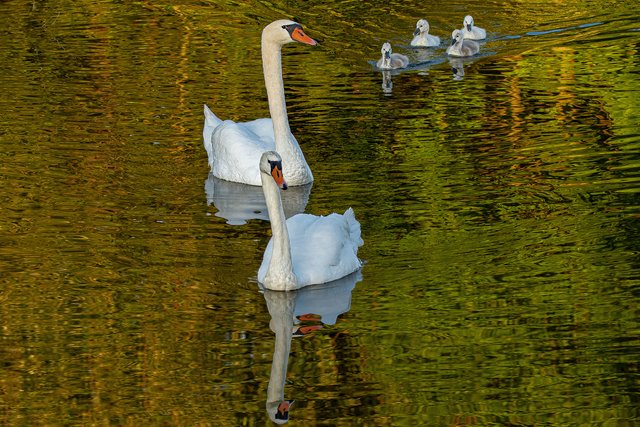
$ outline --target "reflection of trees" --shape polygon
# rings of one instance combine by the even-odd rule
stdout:
[[[316,180],[308,209],[319,215],[353,203],[363,228],[370,271],[358,312],[340,330],[297,342],[293,350],[311,355],[310,362],[289,367],[304,395],[306,383],[321,385],[299,413],[306,421],[326,419],[329,412],[348,420],[361,415],[377,426],[388,421],[397,401],[416,419],[449,423],[451,413],[506,414],[495,423],[532,423],[517,413],[537,413],[562,402],[579,410],[586,407],[567,398],[602,402],[601,408],[580,412],[582,424],[625,418],[623,401],[636,402],[637,353],[629,331],[637,330],[634,302],[638,292],[628,284],[638,270],[637,135],[637,43],[620,38],[586,43],[525,39],[512,45],[532,44],[532,50],[512,53],[509,48],[470,65],[463,85],[453,85],[447,68],[431,67],[428,76],[408,72],[394,78],[393,98],[381,95],[380,76],[353,64],[367,58],[361,47],[380,31],[370,3],[353,1],[334,14],[316,10],[304,23],[311,36],[322,35],[324,48],[313,51],[288,45],[284,71],[292,125],[311,163],[334,166],[313,168]],[[262,223],[231,230],[199,210],[207,167],[199,136],[201,103],[213,101],[227,118],[250,119],[267,114],[257,41],[246,35],[272,12],[228,13],[218,5],[174,7],[96,2],[54,2],[4,2],[7,49],[2,49],[6,87],[0,94],[5,119],[0,124],[4,154],[0,175],[17,186],[4,192],[1,205],[0,306],[3,369],[0,373],[1,423],[137,424],[141,421],[162,424],[255,424],[263,420],[261,381],[267,377],[272,349],[261,298],[246,281],[256,270],[269,235]],[[558,6],[538,3],[535,13],[522,15],[531,28]],[[594,13],[579,2],[561,9],[568,15]],[[413,16],[392,16],[412,24]],[[461,403],[452,409],[452,395]]]
[[[404,99],[404,103],[424,105],[420,125],[416,125],[421,107],[405,109],[393,128],[402,137],[386,146],[379,158],[383,164],[399,164],[401,182],[424,182],[401,209],[415,227],[403,235],[393,252],[400,258],[421,253],[419,259],[409,258],[412,272],[402,280],[404,267],[381,266],[382,278],[373,270],[371,288],[382,288],[387,280],[395,284],[369,301],[373,308],[384,295],[387,310],[404,313],[386,339],[390,351],[368,362],[377,368],[388,359],[389,374],[407,384],[425,384],[426,391],[413,404],[428,413],[423,420],[453,410],[469,414],[481,414],[486,410],[473,404],[473,393],[481,393],[495,415],[503,409],[500,402],[519,402],[522,406],[547,407],[557,398],[579,408],[581,399],[591,399],[577,390],[583,382],[595,387],[603,400],[610,401],[608,378],[632,401],[636,392],[625,372],[636,369],[637,363],[627,357],[633,350],[628,347],[616,358],[625,362],[605,364],[606,375],[594,374],[591,362],[602,351],[616,352],[616,340],[625,337],[634,312],[625,301],[630,295],[627,279],[614,279],[622,296],[602,301],[599,296],[618,267],[629,275],[638,264],[629,257],[638,248],[637,227],[632,227],[633,207],[625,215],[619,211],[635,205],[624,191],[629,173],[618,166],[631,160],[615,136],[625,132],[624,106],[610,102],[611,81],[579,67],[591,63],[592,49],[576,51],[561,48],[546,56],[524,55],[511,62],[504,60],[473,65],[477,87],[450,86],[439,94],[440,105],[428,105],[420,99]],[[448,391],[454,392],[467,389],[469,402],[454,408],[437,402]],[[434,371],[416,378],[404,368],[409,361]],[[583,423],[591,416],[603,420],[617,411],[613,409],[586,413]],[[626,326],[598,327],[614,321],[618,303]],[[403,300],[409,295],[424,302],[410,309]],[[459,372],[452,378],[435,372],[448,366]],[[400,344],[408,349],[406,356],[397,356]],[[416,272],[424,274],[421,283],[412,282]],[[394,90],[414,81],[409,78],[396,84]],[[403,331],[428,331],[423,336],[412,334]],[[546,393],[547,386],[554,390],[555,398]],[[625,406],[623,418],[633,417]],[[574,249],[590,247],[585,254]],[[428,311],[431,319],[420,319]],[[508,420],[520,419],[515,413]]]

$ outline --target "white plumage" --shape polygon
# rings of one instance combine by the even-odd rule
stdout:
[[[229,181],[253,185],[261,185],[260,174],[257,166],[264,151],[277,150],[288,165],[287,179],[291,185],[303,185],[313,182],[313,176],[296,139],[291,133],[288,121],[282,76],[281,61],[281,48],[284,44],[295,41],[315,46],[315,41],[306,35],[299,24],[288,20],[277,20],[266,26],[262,33],[262,53],[263,69],[269,104],[271,118],[258,119],[250,122],[237,123],[231,120],[220,120],[205,104],[204,109],[205,120],[203,130],[204,145],[207,152],[209,165],[214,176]]]
[[[452,32],[452,43],[447,50],[447,54],[451,56],[460,57],[465,57],[472,56],[479,53],[479,44],[472,40],[468,40],[464,39],[461,31],[457,29]]]
[[[381,52],[382,56],[377,62],[377,67],[382,70],[398,69],[407,67],[409,63],[408,57],[404,55],[392,52],[391,44],[389,42],[385,42],[381,48]]]
[[[471,40],[481,40],[486,38],[486,32],[483,28],[475,26],[473,17],[470,15],[466,15],[463,21],[463,27],[461,30],[464,38]]]
[[[307,214],[298,214],[285,221],[278,185],[286,186],[283,180],[278,181],[278,169],[281,178],[283,162],[277,152],[267,152],[262,155],[260,165],[262,184],[272,229],[272,237],[267,246],[258,273],[258,281],[268,289],[287,291],[314,284],[326,283],[343,277],[359,269],[362,265],[357,255],[358,249],[362,244],[360,224],[355,218],[354,211],[350,208],[343,214],[333,213],[327,216],[318,216]]]
[[[430,27],[428,21],[424,19],[417,20],[416,28],[414,32],[414,37],[411,42],[411,46],[416,47],[435,47],[440,45],[440,38],[436,36],[429,34]]]

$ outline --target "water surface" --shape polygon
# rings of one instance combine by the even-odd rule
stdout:
[[[639,415],[640,182],[639,75],[640,19],[632,5],[586,1],[551,3],[450,1],[410,5],[399,2],[249,2],[71,2],[56,0],[0,3],[0,112],[0,180],[0,339],[0,423],[11,425],[268,425],[267,401],[277,336],[273,313],[295,313],[281,318],[308,332],[291,336],[284,397],[291,400],[290,425],[638,425]],[[210,192],[207,162],[201,139],[204,102],[223,118],[247,120],[268,115],[258,39],[263,25],[281,17],[295,17],[321,46],[286,45],[282,59],[290,122],[316,178],[312,187],[300,195],[304,211],[320,215],[353,207],[363,228],[365,268],[341,292],[314,290],[281,302],[282,311],[269,310],[271,298],[254,280],[270,233],[262,211],[247,221],[228,220]],[[478,57],[452,62],[444,54],[451,32],[468,12],[489,34]],[[412,68],[384,76],[371,65],[385,40],[412,59]],[[438,50],[408,49],[416,20],[424,17],[444,43]],[[326,299],[345,310],[326,319]]]

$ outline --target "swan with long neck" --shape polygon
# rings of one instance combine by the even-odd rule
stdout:
[[[333,281],[345,276],[359,269],[362,265],[357,255],[358,249],[362,244],[360,225],[350,207],[344,214],[333,213],[327,216],[318,216],[307,214],[298,214],[286,220],[282,204],[279,187],[286,190],[287,185],[283,177],[283,166],[284,162],[278,153],[271,151],[262,154],[260,161],[261,179],[272,231],[272,237],[267,246],[258,273],[258,281],[267,289],[283,291],[295,290],[305,286]]]
[[[264,79],[269,103],[270,119],[259,119],[249,122],[237,123],[230,120],[221,120],[204,104],[205,121],[203,131],[204,146],[207,152],[209,165],[214,176],[225,180],[252,185],[261,185],[260,173],[257,167],[261,154],[266,151],[277,150],[288,165],[287,176],[290,185],[304,185],[313,182],[313,176],[298,142],[292,134],[289,126],[282,75],[281,50],[283,45],[295,41],[310,45],[317,45],[316,41],[305,34],[300,24],[289,20],[277,20],[266,26],[262,32],[261,47]]]

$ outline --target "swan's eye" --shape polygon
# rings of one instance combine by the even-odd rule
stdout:
[[[269,162],[271,170],[271,172],[273,175],[275,170],[275,173],[281,175],[282,173],[282,166],[280,161],[273,161],[269,160],[268,162]]]

